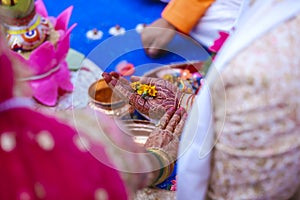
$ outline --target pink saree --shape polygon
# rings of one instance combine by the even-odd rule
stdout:
[[[11,61],[10,52],[0,47],[0,82],[1,86],[0,101],[0,191],[0,199],[105,199],[127,199],[127,193],[118,171],[104,164],[110,162],[102,145],[98,144],[94,144],[90,141],[92,148],[98,152],[103,162],[101,162],[96,159],[78,143],[78,134],[75,129],[61,122],[54,118],[43,115],[28,108],[30,101],[24,98],[14,97],[13,93],[14,77],[13,67]],[[5,46],[0,39],[1,47]]]

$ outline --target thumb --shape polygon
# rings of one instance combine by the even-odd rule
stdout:
[[[151,48],[147,48],[146,51],[147,55],[151,57],[152,58],[154,58],[158,57],[158,56],[160,52],[160,50],[156,48],[150,47]]]
[[[117,92],[119,95],[120,96],[124,98],[128,101],[132,98],[132,95],[134,95],[134,91],[131,87],[129,82],[126,80],[127,81],[122,80],[118,80],[120,81],[117,81],[114,87],[113,92]]]

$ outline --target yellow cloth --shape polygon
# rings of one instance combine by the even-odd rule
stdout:
[[[215,0],[173,0],[169,2],[169,3],[163,11],[161,16],[174,26],[180,31],[184,33],[188,34],[197,23],[199,20],[204,14],[209,7],[214,1]]]

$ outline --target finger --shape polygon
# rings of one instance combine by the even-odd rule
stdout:
[[[109,73],[105,72],[102,75],[104,79],[109,86],[115,87],[116,85],[122,77],[116,72],[113,71]]]
[[[131,116],[132,118],[133,116],[135,111],[135,107],[131,105],[130,106],[128,110]]]
[[[110,75],[106,72],[103,72],[102,75],[103,76],[105,76]]]
[[[146,54],[151,57],[155,58],[158,53],[157,49],[153,48],[153,41],[155,40],[155,36],[151,33],[152,31],[152,29],[148,27],[144,28],[144,29],[141,34],[141,40]]]
[[[180,121],[176,127],[174,131],[174,135],[175,134],[179,137],[180,137],[183,131],[184,125],[187,118],[187,114],[188,113],[184,112],[180,120]]]
[[[116,85],[114,89],[113,88],[113,92],[115,92],[121,97],[127,101],[129,101],[130,100],[132,95],[133,95],[133,92],[129,90],[128,89],[123,87],[120,85]]]
[[[117,84],[118,82],[118,80],[114,79],[112,79],[108,85],[114,88]]]
[[[168,130],[172,132],[174,132],[174,131],[176,127],[180,121],[182,115],[183,115],[184,110],[182,107],[177,110],[176,111],[170,120],[166,127],[166,130]]]
[[[102,75],[102,76],[107,84],[109,84],[110,83],[112,79],[111,74],[110,76],[107,72],[103,72]]]
[[[110,72],[109,74],[116,79],[119,79],[120,75],[120,74],[114,71]]]
[[[130,79],[132,82],[136,82],[140,81],[141,77],[139,76],[131,76]]]
[[[117,72],[113,72],[107,73],[108,72],[104,72],[103,71],[102,76],[108,85],[113,86],[111,87],[115,87],[120,76]]]
[[[119,77],[118,81],[119,81],[120,84],[127,85],[125,86],[131,87],[130,84],[130,83],[127,79],[123,77]]]
[[[165,129],[166,125],[169,123],[170,119],[173,115],[176,109],[174,108],[176,107],[172,107],[168,109],[166,113],[165,113],[161,119],[158,127],[162,129]]]
[[[132,75],[131,80],[132,82],[136,82],[138,81],[142,83],[143,84],[151,84],[155,82],[156,78],[148,77],[133,76]]]
[[[145,27],[141,33],[141,40],[144,48],[146,48],[150,46],[153,40],[153,35],[151,33],[151,27],[150,29],[148,25],[147,27]]]
[[[161,50],[153,47],[148,47],[150,48],[145,48],[145,51],[148,56],[152,58],[158,58],[161,53]]]
[[[129,99],[131,99],[131,97],[134,93],[133,89],[131,87],[129,82],[125,79],[121,77],[119,78],[121,79],[117,80],[115,79],[110,82],[113,84],[115,84],[114,87],[113,91],[116,92],[118,92],[121,96],[125,97],[129,102]]]

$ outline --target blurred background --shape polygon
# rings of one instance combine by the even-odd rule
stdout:
[[[160,17],[162,11],[167,4],[157,0],[76,0],[44,0],[49,16],[58,16],[62,11],[70,6],[74,6],[73,11],[69,24],[77,23],[77,25],[71,34],[70,42],[71,48],[81,53],[87,58],[93,62],[104,71],[115,71],[118,64],[123,61],[131,63],[135,66],[135,71],[134,75],[142,75],[146,72],[160,66],[164,65],[192,60],[206,60],[208,56],[207,52],[195,41],[188,37],[178,33],[170,44],[166,48],[168,53],[159,58],[153,59],[148,57],[145,53],[141,42],[140,35],[136,30],[137,25],[142,24],[149,24]],[[126,30],[126,34],[114,37],[109,33],[109,28],[118,25]],[[91,40],[86,36],[87,32],[95,29],[103,32],[102,38],[98,40]]]
[[[142,23],[148,24],[160,17],[160,14],[166,4],[161,2],[158,0],[44,0],[49,16],[56,16],[66,8],[72,5],[74,6],[72,15],[69,24],[77,23],[77,27],[73,31],[71,35],[71,48],[72,48],[86,55],[101,42],[112,36],[107,32],[110,28],[116,25],[119,25],[127,30],[135,29],[136,25]],[[95,28],[103,32],[103,37],[99,40],[89,40],[86,36],[86,32]]]

